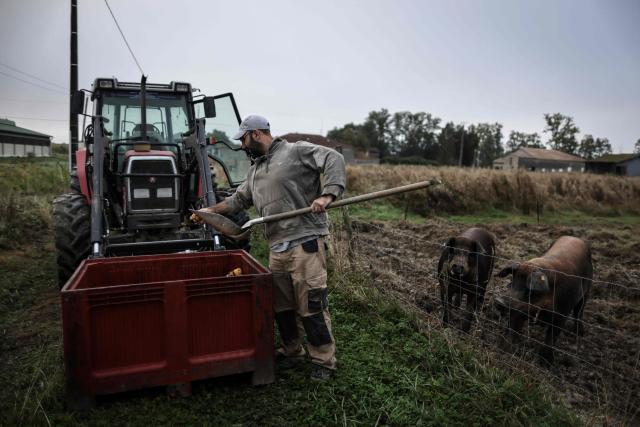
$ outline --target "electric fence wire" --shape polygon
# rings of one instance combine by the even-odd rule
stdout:
[[[600,356],[600,363],[596,364],[581,357],[578,349],[586,344],[596,345],[596,343],[582,337],[569,333],[575,339],[577,339],[575,353],[566,349],[560,348],[555,344],[550,345],[554,351],[572,358],[584,366],[588,366],[594,371],[599,373],[600,381],[607,377],[613,377],[624,380],[626,391],[626,399],[619,403],[609,402],[608,404],[628,415],[633,420],[640,410],[640,408],[634,402],[634,387],[637,391],[638,384],[638,371],[640,363],[640,351],[635,355],[634,366],[630,368],[633,373],[629,378],[618,372],[619,367],[612,363],[608,367],[606,361],[609,359],[606,351],[602,350]],[[415,239],[433,246],[436,248],[446,248],[446,245],[428,240],[412,234],[404,233],[398,230],[386,230],[382,227],[376,224],[366,221],[363,223],[381,233],[390,232],[394,235]],[[389,261],[395,261],[404,267],[421,273],[425,279],[429,279],[437,281],[438,275],[424,270],[413,263],[402,259],[394,259]],[[530,366],[535,368],[534,371],[543,372],[549,374],[561,383],[566,385],[566,381],[526,360],[521,357],[517,357],[515,352],[510,355]],[[602,327],[593,323],[582,321],[589,329],[600,330],[609,334],[614,334],[620,336],[624,336],[624,334],[613,330],[609,328]],[[543,346],[543,342],[533,337],[528,327],[526,333],[516,332],[517,335],[529,342]],[[482,317],[482,322],[490,325],[498,331],[501,327],[497,321],[488,318],[480,313],[473,313],[478,322],[478,317]],[[616,287],[627,290],[633,289],[621,284],[590,279],[594,282],[598,282],[609,285],[611,288]],[[377,259],[382,259],[387,253],[374,246]],[[483,339],[467,332],[463,334],[471,338],[475,341],[479,339],[479,342],[486,344]],[[440,319],[432,313],[426,313],[428,317],[439,323]],[[592,392],[577,384],[572,384],[572,386],[581,389],[589,394]],[[505,261],[513,262],[513,260],[493,255],[493,258]],[[356,233],[355,240],[360,240],[365,236],[360,233]],[[499,353],[503,353],[504,350],[497,348]],[[464,308],[460,307],[461,311],[466,311]],[[633,338],[627,336],[632,342]],[[578,276],[565,275],[571,277],[576,277]],[[490,295],[494,292],[486,292]],[[437,298],[431,298],[436,302]],[[516,367],[508,363],[506,363],[512,367]],[[348,242],[350,247],[352,242]]]

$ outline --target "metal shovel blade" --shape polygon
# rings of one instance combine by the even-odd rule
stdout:
[[[199,217],[207,224],[214,228],[218,233],[237,241],[250,239],[251,229],[244,230],[237,224],[230,219],[222,215],[201,210],[191,210],[191,212]]]

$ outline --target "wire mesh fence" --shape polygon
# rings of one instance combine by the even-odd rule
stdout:
[[[545,269],[544,273],[552,278],[553,286],[547,299],[532,298],[533,292],[525,293],[525,297],[518,300],[510,299],[509,279],[495,277],[497,272],[511,265],[522,265],[531,258],[516,259],[501,255],[499,238],[496,253],[490,254],[461,250],[470,257],[489,256],[494,268],[485,290],[481,283],[468,283],[464,287],[437,268],[442,252],[450,249],[447,245],[415,230],[390,227],[373,222],[352,221],[346,213],[335,235],[343,253],[341,259],[350,268],[367,273],[377,288],[417,311],[431,326],[450,330],[458,339],[470,342],[488,351],[501,363],[526,374],[547,379],[563,391],[567,401],[576,407],[591,410],[598,408],[617,419],[638,420],[640,407],[640,271],[630,268],[619,272],[617,276],[627,279],[619,283],[601,279],[596,264],[593,277],[581,276],[557,269]],[[561,282],[579,283],[584,303],[584,314],[571,310],[557,310],[568,296],[566,292],[552,290]],[[445,307],[450,311],[448,326],[443,321]],[[457,298],[448,299],[447,291],[458,293]],[[476,308],[473,303],[476,296],[482,296]],[[514,325],[514,318],[520,319],[520,325]],[[555,240],[548,238],[549,245]]]

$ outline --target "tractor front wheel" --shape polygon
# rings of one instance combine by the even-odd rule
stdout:
[[[82,260],[88,257],[90,250],[90,207],[83,195],[78,193],[68,193],[58,196],[53,203],[53,219],[58,277],[58,283],[61,289],[71,276]]]

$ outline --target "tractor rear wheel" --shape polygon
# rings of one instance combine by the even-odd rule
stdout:
[[[58,276],[58,282],[60,289],[66,283],[82,260],[88,257],[90,250],[90,207],[83,194],[77,193],[67,193],[57,197],[53,203],[53,218]]]

